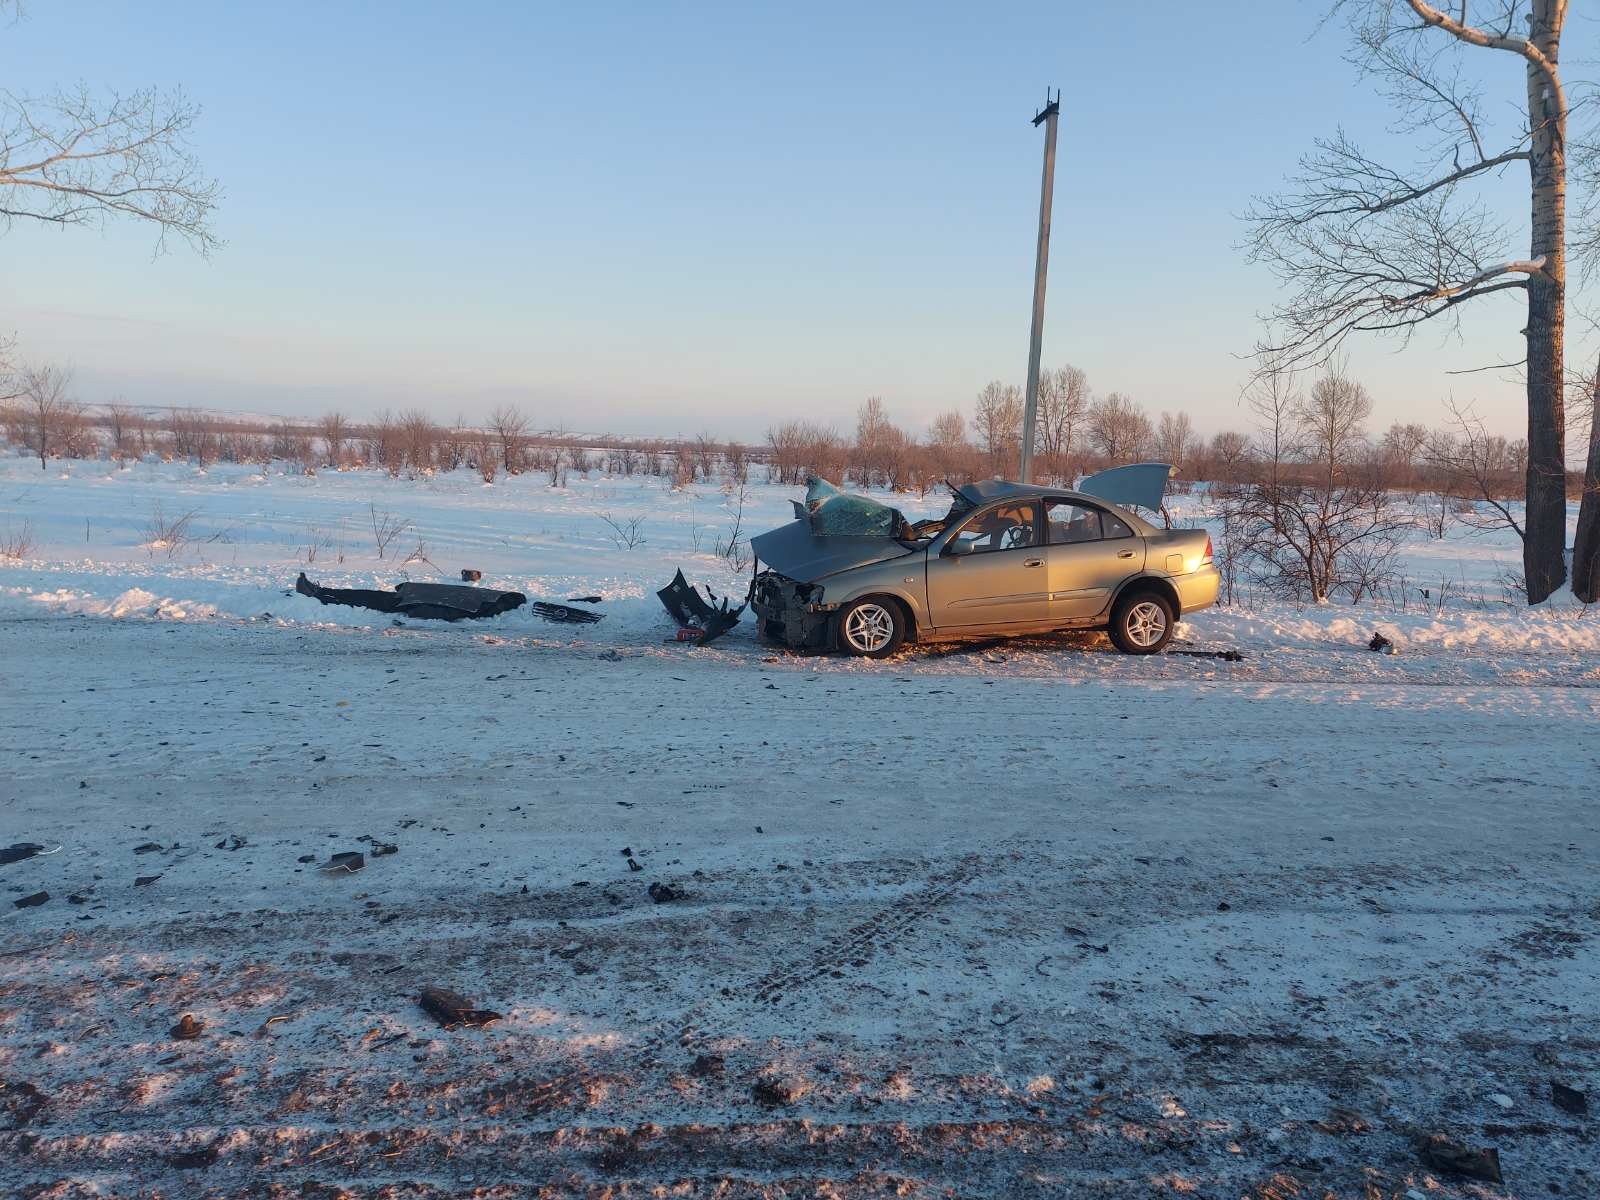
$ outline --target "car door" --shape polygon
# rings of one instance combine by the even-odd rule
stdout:
[[[1108,512],[1076,500],[1057,498],[1045,500],[1045,555],[1048,592],[1048,610],[1052,621],[1064,623],[1096,616],[1105,609],[1120,582],[1144,569],[1145,543],[1123,520]]]
[[[1028,499],[989,506],[972,515],[957,530],[938,555],[930,555],[927,567],[927,588],[930,613],[935,629],[1047,625],[1050,620],[1043,552],[1040,542],[1039,505]]]

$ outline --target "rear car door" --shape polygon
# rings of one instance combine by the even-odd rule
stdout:
[[[1113,514],[1079,501],[1061,498],[1045,500],[1045,548],[1049,616],[1054,623],[1095,616],[1104,611],[1122,580],[1144,569],[1145,543],[1127,524]]]
[[[1038,505],[1034,500],[1010,501],[982,509],[964,522],[939,555],[930,555],[927,566],[927,586],[930,615],[936,629],[1046,625],[1050,619]]]

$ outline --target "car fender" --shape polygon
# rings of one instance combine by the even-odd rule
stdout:
[[[913,633],[928,626],[926,611],[926,560],[921,555],[859,568],[822,579],[823,599],[828,608],[836,611],[851,602],[869,596],[888,596],[900,602],[909,615]]]
[[[1182,611],[1181,597],[1171,579],[1164,574],[1145,571],[1123,580],[1113,592],[1104,612],[1109,614],[1123,595],[1133,588],[1141,586],[1149,587],[1163,595],[1173,607],[1174,614]]]

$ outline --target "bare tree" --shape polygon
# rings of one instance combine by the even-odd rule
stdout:
[[[309,466],[313,462],[311,436],[305,428],[294,425],[286,421],[277,421],[268,429],[270,443],[268,452],[270,459]]]
[[[980,393],[976,403],[973,423],[980,447],[988,457],[990,471],[1007,471],[1019,461],[1023,412],[1023,398],[1018,388],[992,381]]]
[[[1153,439],[1153,449],[1156,458],[1175,467],[1185,480],[1191,477],[1187,472],[1195,442],[1192,425],[1187,413],[1161,412]]]
[[[1215,482],[1229,484],[1238,483],[1241,469],[1248,459],[1249,440],[1246,435],[1233,431],[1220,431],[1211,438],[1208,449],[1212,474]]]
[[[1429,432],[1425,426],[1419,423],[1405,423],[1395,422],[1384,434],[1381,449],[1385,467],[1402,476],[1407,486],[1414,486],[1416,467],[1428,440]]]
[[[936,417],[929,427],[926,450],[929,469],[938,479],[959,483],[966,482],[972,477],[974,453],[966,442],[966,422],[960,411],[952,409]]]
[[[855,461],[860,483],[867,487],[888,482],[892,459],[897,458],[905,440],[890,421],[881,398],[871,395],[858,407],[855,447]]]
[[[112,459],[120,461],[136,457],[135,436],[142,422],[136,410],[119,400],[107,404],[104,409],[104,421],[108,434]]]
[[[1542,601],[1560,586],[1565,575],[1564,340],[1566,269],[1567,95],[1558,64],[1567,0],[1496,0],[1487,19],[1473,25],[1465,0],[1443,7],[1420,0],[1338,0],[1333,9],[1348,16],[1360,66],[1401,115],[1399,128],[1417,138],[1417,163],[1399,168],[1377,161],[1342,131],[1317,143],[1286,194],[1259,200],[1251,212],[1253,256],[1271,265],[1292,292],[1276,314],[1279,332],[1258,347],[1264,362],[1290,366],[1323,365],[1351,333],[1379,332],[1406,338],[1421,324],[1438,320],[1455,323],[1461,305],[1487,296],[1521,294],[1526,307],[1524,330],[1529,459],[1526,477],[1525,573],[1530,603]],[[1462,59],[1478,50],[1499,51],[1519,60],[1525,80],[1521,128],[1491,149],[1485,93],[1461,71]],[[1507,233],[1485,205],[1461,198],[1467,184],[1492,180],[1514,164],[1527,164],[1531,209],[1526,256],[1507,252]]]
[[[1372,410],[1372,400],[1361,383],[1347,377],[1341,366],[1316,380],[1307,394],[1298,401],[1294,414],[1299,423],[1303,450],[1327,478],[1332,479],[1353,460],[1357,448],[1364,440],[1364,425]]]
[[[23,442],[38,457],[42,471],[47,468],[47,459],[52,453],[60,453],[70,428],[81,419],[81,407],[69,396],[70,374],[52,366],[25,367],[20,373],[20,387],[16,409],[20,419]]]
[[[323,416],[318,423],[325,463],[329,468],[337,469],[343,464],[346,442],[350,439],[347,418],[339,411],[331,411]]]
[[[1113,462],[1127,461],[1139,457],[1152,436],[1151,423],[1141,407],[1123,393],[1113,392],[1094,404],[1088,413],[1088,433],[1090,441],[1100,453]]]
[[[1586,382],[1590,416],[1588,447],[1578,522],[1574,541],[1572,586],[1575,595],[1589,604],[1600,598],[1600,364]]]
[[[1526,444],[1488,433],[1482,420],[1471,407],[1450,402],[1446,404],[1454,429],[1436,432],[1427,442],[1424,453],[1430,466],[1440,475],[1442,496],[1468,502],[1472,509],[1461,514],[1463,522],[1477,530],[1508,529],[1524,540],[1526,536],[1525,526],[1518,520],[1513,504],[1519,478],[1526,466]]]
[[[384,409],[376,415],[369,428],[367,436],[368,446],[367,459],[383,468],[392,476],[398,476],[405,465],[405,453],[400,423],[390,411]]]
[[[529,420],[514,404],[496,408],[490,417],[490,428],[497,442],[502,466],[507,476],[519,474],[523,468],[523,458],[528,438]]]
[[[176,457],[192,459],[201,470],[218,458],[220,451],[220,439],[215,418],[211,415],[194,408],[173,408],[169,416],[169,430],[172,452]]]
[[[1036,414],[1036,449],[1047,470],[1063,478],[1067,473],[1067,461],[1073,450],[1079,429],[1085,418],[1092,400],[1086,374],[1078,367],[1067,365],[1056,370],[1041,373]]]

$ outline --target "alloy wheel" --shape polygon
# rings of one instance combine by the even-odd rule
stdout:
[[[851,648],[861,653],[872,653],[880,650],[889,644],[894,635],[894,616],[882,605],[875,603],[865,603],[854,608],[847,614],[844,624],[844,635]]]
[[[1127,639],[1140,648],[1146,648],[1156,645],[1166,633],[1168,621],[1167,614],[1161,605],[1153,601],[1146,600],[1137,603],[1130,608],[1126,620]]]

